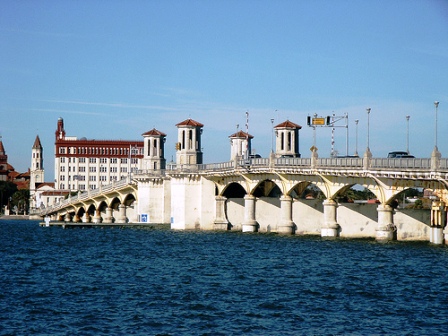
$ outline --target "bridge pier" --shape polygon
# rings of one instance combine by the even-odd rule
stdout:
[[[246,195],[244,198],[245,202],[244,211],[244,220],[242,224],[242,232],[257,232],[257,228],[258,224],[255,219],[255,202],[256,198],[252,195]]]
[[[118,223],[126,223],[127,220],[126,215],[126,206],[122,204],[121,204],[118,206],[119,214],[117,217],[115,222]]]
[[[91,218],[88,212],[85,212],[83,216],[82,217],[81,221],[84,223],[89,223]]]
[[[446,215],[445,206],[444,202],[438,201],[432,201],[431,213],[430,234],[430,243],[437,244],[442,244],[448,241],[448,232],[446,229],[444,232],[444,227],[446,227]]]
[[[95,214],[92,218],[92,222],[95,223],[101,223],[101,217],[100,210],[98,209],[95,210]]]
[[[339,237],[339,231],[340,227],[336,219],[336,214],[337,202],[332,199],[328,199],[323,201],[324,219],[324,223],[321,229],[321,237]]]
[[[292,198],[289,196],[282,196],[280,199],[281,210],[280,221],[279,226],[278,224],[277,232],[281,234],[293,234],[294,232],[294,224],[292,220]]]
[[[215,199],[215,215],[214,226],[214,230],[228,230],[228,226],[229,222],[227,220],[225,216],[225,203],[227,199],[226,197],[222,196],[216,196]]]
[[[379,204],[377,209],[378,215],[378,226],[376,230],[376,240],[385,241],[392,240],[396,240],[396,227],[393,222],[393,208],[389,205]]]
[[[111,207],[107,207],[105,211],[105,216],[103,218],[103,223],[111,223],[113,222],[113,218],[112,214],[113,210]]]
[[[67,222],[71,222],[71,217],[69,213],[68,213],[65,215],[64,222],[69,223]]]

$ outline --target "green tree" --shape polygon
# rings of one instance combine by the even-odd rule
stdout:
[[[8,201],[11,196],[11,199],[13,195],[17,190],[17,186],[13,183],[9,181],[0,181],[0,212],[4,213],[4,206],[8,205]]]
[[[27,212],[28,208],[29,201],[30,195],[30,191],[27,189],[20,189],[22,190],[17,190],[12,196],[12,205],[17,208],[17,214],[24,214]]]

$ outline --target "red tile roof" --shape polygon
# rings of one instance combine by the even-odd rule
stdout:
[[[166,136],[166,134],[157,130],[158,129],[153,128],[153,129],[149,131],[142,134],[142,136]]]
[[[200,123],[189,118],[189,119],[184,120],[184,121],[177,124],[174,126],[190,126],[199,127],[203,127],[204,125]]]
[[[274,127],[275,128],[295,128],[300,129],[303,127],[299,125],[292,122],[288,120],[285,120],[287,121],[281,123]]]
[[[229,136],[229,138],[245,138],[247,137],[251,139],[253,138],[253,136],[247,133],[242,131],[242,130],[239,131]]]

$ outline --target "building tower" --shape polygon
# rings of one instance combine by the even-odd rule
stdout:
[[[39,136],[37,135],[34,143],[32,149],[31,159],[30,174],[30,182],[29,186],[30,192],[30,198],[29,203],[30,208],[36,208],[36,192],[38,188],[39,184],[44,183],[44,177],[43,154],[43,148],[41,144]]]
[[[56,142],[59,140],[63,140],[65,139],[65,135],[64,124],[62,117],[58,118],[57,127],[57,129],[55,133],[55,138]]]
[[[230,159],[232,160],[237,159],[248,158],[251,152],[251,140],[254,136],[240,130],[235,133],[229,136],[231,145],[231,154]]]
[[[43,183],[44,181],[44,177],[43,154],[43,148],[41,144],[39,136],[37,134],[32,150],[31,164],[30,173],[30,190],[35,189],[36,184]]]
[[[158,170],[166,168],[166,160],[164,157],[164,146],[166,139],[166,134],[162,133],[154,128],[147,132],[142,134],[144,141],[144,149],[143,158],[142,169],[153,170]]]
[[[303,127],[290,121],[286,120],[285,122],[281,123],[274,127],[276,136],[275,157],[300,157],[301,155],[299,149],[299,130]]]
[[[8,157],[4,148],[2,140],[0,135],[0,181],[7,181],[8,179],[9,168],[8,161]]]
[[[201,140],[202,128],[204,125],[198,122],[191,119],[188,119],[175,125],[178,127],[178,141],[176,144],[176,164],[202,164],[203,154],[201,148]]]

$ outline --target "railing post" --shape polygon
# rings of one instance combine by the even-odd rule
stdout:
[[[310,148],[311,152],[311,169],[316,169],[318,165],[318,155],[317,151],[318,151],[317,147],[313,146]]]
[[[434,172],[439,170],[440,169],[440,165],[441,153],[439,152],[437,147],[434,147],[434,150],[432,151],[431,158],[431,171],[433,171]]]
[[[365,170],[369,170],[371,166],[372,156],[372,154],[369,148],[367,148],[365,154],[364,152],[363,163],[363,169]]]

